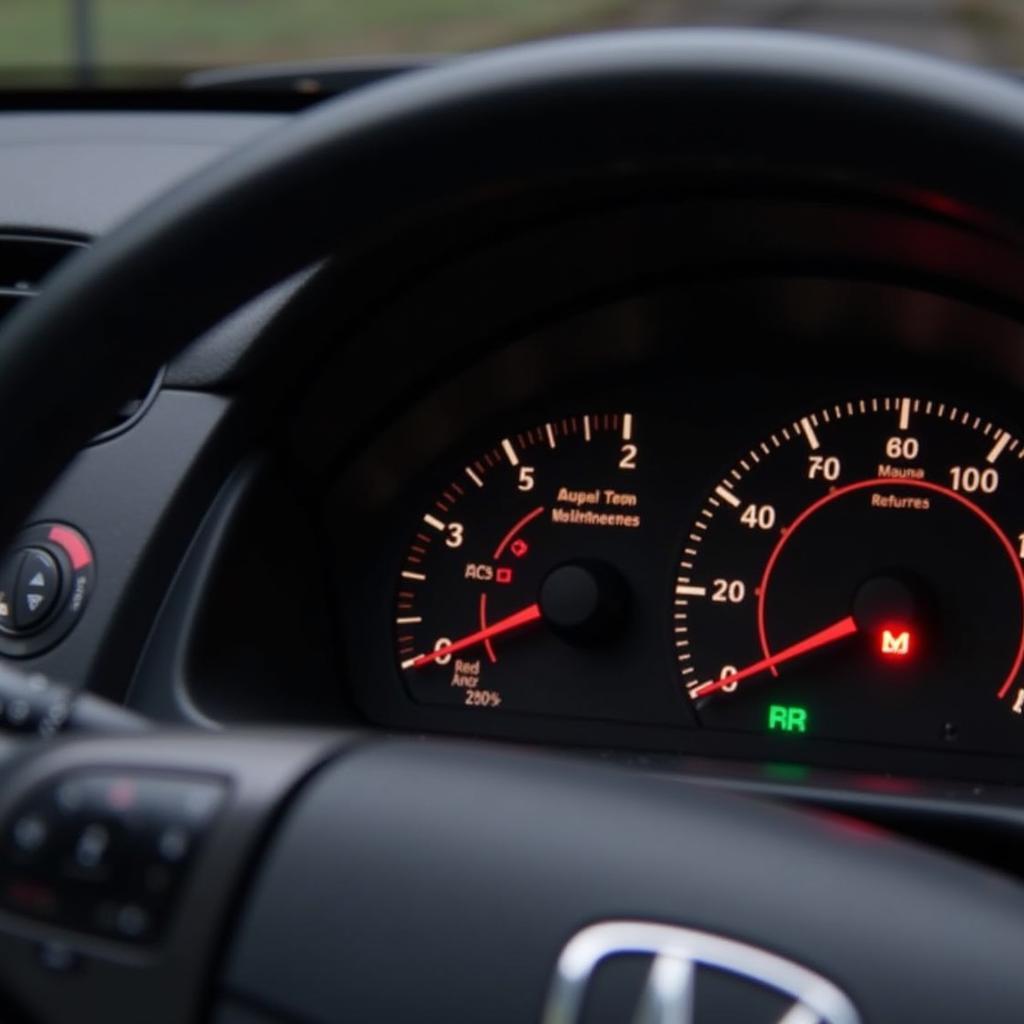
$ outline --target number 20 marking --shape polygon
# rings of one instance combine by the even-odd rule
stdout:
[[[746,595],[746,588],[744,582],[740,580],[729,580],[721,578],[713,579],[712,588],[712,601],[719,603],[739,603],[743,601]]]

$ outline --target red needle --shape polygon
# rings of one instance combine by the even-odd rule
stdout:
[[[837,622],[771,656],[767,657],[725,677],[701,684],[690,691],[691,697],[699,699],[800,656],[844,638],[857,632],[858,627],[853,617],[849,616]]]
[[[430,653],[421,655],[415,658],[409,667],[419,668],[431,663],[439,658],[447,656],[486,640],[540,619],[541,611],[539,604],[535,603],[494,623],[487,627],[444,646]]]

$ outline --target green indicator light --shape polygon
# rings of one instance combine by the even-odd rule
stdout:
[[[808,714],[806,709],[801,707],[777,705],[769,705],[768,714],[768,730],[773,731],[796,732],[803,733],[807,732]]]

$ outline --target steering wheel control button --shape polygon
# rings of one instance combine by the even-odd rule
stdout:
[[[61,573],[56,560],[48,551],[40,548],[28,548],[25,553],[17,577],[14,593],[14,620],[16,630],[30,631],[48,618],[55,607],[61,590]]]
[[[82,533],[68,524],[52,522],[38,524],[21,531],[9,555],[0,563],[0,655],[18,658],[32,657],[55,645],[77,624],[91,596],[95,581],[95,558],[91,547]]]
[[[177,863],[183,860],[187,855],[190,843],[190,835],[185,829],[178,827],[167,828],[158,838],[158,851],[162,860],[167,863]]]
[[[104,824],[93,823],[86,826],[80,834],[75,846],[73,861],[75,867],[85,876],[91,875],[102,871],[105,866],[111,840],[110,832]]]
[[[34,854],[43,846],[49,834],[49,829],[45,820],[40,815],[30,814],[17,820],[12,830],[12,837],[15,847],[21,852],[27,854]]]
[[[150,930],[150,916],[144,908],[135,903],[127,903],[118,909],[115,921],[116,930],[125,937],[131,939],[140,939]]]
[[[5,827],[5,853],[0,871],[6,882],[0,890],[0,902],[10,910],[73,930],[136,943],[155,941],[173,911],[178,892],[224,800],[226,787],[219,779],[153,772],[97,770],[51,781],[28,798]]]

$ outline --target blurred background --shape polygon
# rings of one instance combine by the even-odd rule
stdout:
[[[621,27],[684,25],[749,25],[824,32],[886,42],[976,63],[1012,68],[1024,64],[1024,0],[0,0],[0,68],[5,79],[30,83],[32,79],[85,81],[101,79],[126,84],[137,78],[170,80],[188,70],[270,62],[399,54],[451,53],[557,34]]]

